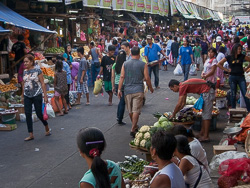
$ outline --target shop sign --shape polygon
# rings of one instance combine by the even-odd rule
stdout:
[[[138,12],[144,12],[145,8],[145,5],[144,0],[135,0],[135,11]]]
[[[83,0],[65,0],[65,5],[67,5],[75,3],[82,1]]]
[[[134,0],[125,0],[126,4],[126,10],[129,11],[134,11]]]
[[[170,4],[171,16],[178,14],[178,11],[175,4],[174,4],[173,0],[170,0]]]
[[[76,37],[80,37],[80,32],[81,34],[80,28],[80,24],[78,23],[76,23]]]
[[[124,1],[127,2],[124,0],[112,0],[112,6],[113,10],[124,10]]]
[[[164,15],[167,16],[168,16],[169,12],[169,0],[164,0],[164,13],[165,11]]]
[[[158,0],[152,0],[152,14],[159,14],[159,11]]]
[[[100,7],[106,9],[111,9],[111,0],[100,0]]]
[[[99,9],[100,5],[100,0],[83,0],[83,6],[88,7],[98,7]]]
[[[64,1],[60,0],[38,0],[38,2],[42,2],[53,3],[62,3]]]
[[[151,9],[151,0],[145,0],[145,7],[146,5],[145,9],[145,13],[151,13],[152,12]]]
[[[164,16],[165,14],[164,5],[163,1],[165,0],[159,0],[158,3],[159,11],[159,15]]]

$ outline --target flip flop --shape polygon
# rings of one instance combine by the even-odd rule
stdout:
[[[68,114],[68,111],[65,112],[64,110],[64,114]]]
[[[84,104],[87,106],[88,106],[91,104],[89,103]]]
[[[29,141],[34,140],[34,137],[28,137],[23,140],[25,141]]]
[[[210,139],[206,139],[204,140],[200,139],[199,141],[202,143],[209,143],[210,141]]]

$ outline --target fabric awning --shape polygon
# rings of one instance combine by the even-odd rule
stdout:
[[[1,3],[0,4],[0,22],[3,22],[18,27],[35,31],[43,32],[48,33],[58,33],[55,31],[51,31],[31,21],[17,13],[7,7]]]
[[[8,30],[5,29],[0,26],[0,32],[1,34],[6,33],[10,33],[12,31]]]

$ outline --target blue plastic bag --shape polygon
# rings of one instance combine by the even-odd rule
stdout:
[[[196,103],[195,103],[193,107],[197,110],[201,110],[203,107],[204,102],[203,95],[204,94],[200,94],[200,96]]]

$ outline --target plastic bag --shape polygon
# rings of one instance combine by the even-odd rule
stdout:
[[[195,108],[197,110],[201,110],[203,107],[204,102],[203,95],[204,94],[200,94],[200,96],[196,103],[194,104],[193,108]]]
[[[103,80],[99,79],[95,81],[94,87],[93,94],[96,95],[100,93],[102,89],[102,81]]]
[[[46,106],[44,107],[43,118],[45,121],[49,119],[47,118],[49,118],[47,113]]]
[[[173,72],[175,76],[180,76],[184,73],[183,72],[182,68],[180,64],[177,64],[177,65],[174,71]]]
[[[189,74],[193,76],[197,75],[197,69],[196,64],[191,64]]]
[[[248,157],[246,153],[245,152],[231,151],[227,151],[229,152],[224,152],[218,155],[215,155],[212,159],[209,165],[210,169],[216,171],[218,170],[220,164],[224,161],[228,159],[235,159],[242,158],[246,158]]]
[[[52,104],[47,103],[45,109],[46,107],[47,114],[50,118],[54,118],[55,116],[54,110],[53,109],[51,105]]]

